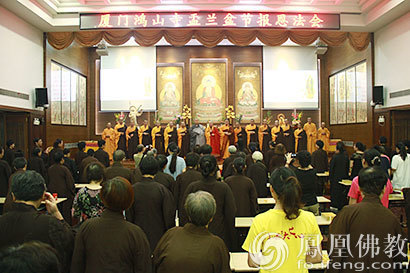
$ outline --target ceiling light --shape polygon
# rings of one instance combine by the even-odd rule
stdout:
[[[161,0],[161,3],[164,4],[183,4],[183,0]]]

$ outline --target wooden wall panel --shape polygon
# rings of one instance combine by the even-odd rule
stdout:
[[[356,142],[360,141],[369,146],[373,146],[373,108],[369,106],[372,98],[372,61],[371,46],[362,51],[355,51],[347,41],[344,45],[337,47],[329,47],[325,55],[321,56],[320,60],[321,66],[321,97],[320,106],[322,110],[321,113],[321,120],[326,122],[329,125],[329,76],[337,72],[362,61],[367,60],[367,80],[368,92],[367,96],[368,106],[368,122],[366,123],[339,125],[335,125],[329,126],[331,133],[331,138],[339,138],[345,141],[351,141]]]
[[[87,140],[90,136],[90,97],[91,93],[90,91],[89,62],[89,48],[82,47],[78,45],[74,44],[63,50],[57,50],[53,48],[47,43],[46,48],[46,62],[45,66],[46,86],[50,91],[51,86],[51,61],[57,62],[87,77],[87,126],[52,125],[50,122],[50,109],[46,109],[46,122],[47,126],[46,131],[46,145],[51,146],[57,138],[62,138],[67,143],[76,142],[80,140]],[[49,93],[49,103],[50,101],[50,92]]]

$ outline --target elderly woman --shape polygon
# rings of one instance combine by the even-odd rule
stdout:
[[[257,192],[259,198],[263,198],[268,197],[269,193],[269,189],[267,188],[268,178],[268,172],[267,168],[263,162],[263,155],[260,151],[256,151],[252,154],[252,158],[254,163],[251,165],[246,165],[248,166],[246,175],[254,182]]]
[[[134,194],[132,186],[126,179],[120,177],[116,177],[103,183],[101,191],[101,198],[104,205],[105,209],[101,216],[87,220],[82,224],[81,228],[76,237],[75,247],[72,260],[71,271],[76,273],[87,272],[142,272],[140,273],[150,272],[151,265],[150,256],[151,252],[147,238],[141,228],[125,220],[123,214],[124,210],[128,209],[133,202]]]
[[[175,227],[164,234],[157,246],[153,254],[153,261],[155,272],[162,273],[192,273],[194,268],[196,273],[211,273],[216,272],[220,273],[231,272],[229,264],[229,253],[222,239],[217,236],[211,234],[208,230],[208,226],[216,212],[216,201],[210,193],[203,191],[198,191],[188,195],[185,204],[185,209],[189,218],[190,222],[183,227]]]

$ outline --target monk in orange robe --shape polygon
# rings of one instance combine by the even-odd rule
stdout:
[[[258,142],[258,133],[257,135],[258,129],[254,122],[254,119],[251,119],[249,124],[245,127],[245,130],[247,134],[247,146],[249,146],[249,143],[252,142]]]
[[[142,144],[145,146],[151,145],[152,141],[151,140],[151,129],[149,125],[147,120],[144,120],[144,122],[142,126],[141,125],[139,129],[139,133],[140,137],[139,138],[140,144]]]
[[[152,146],[156,149],[158,154],[165,154],[164,145],[164,131],[159,121],[157,121],[156,124],[156,126],[152,128],[151,132],[152,140]]]
[[[307,149],[309,153],[313,153],[314,152],[316,148],[315,147],[316,138],[317,130],[316,126],[312,121],[311,117],[309,117],[307,118],[307,122],[303,127],[304,131],[305,130],[307,137]]]
[[[276,142],[278,139],[278,137],[281,131],[281,126],[280,128],[279,121],[277,120],[275,120],[274,125],[271,130],[272,141],[276,143]]]
[[[185,157],[188,152],[189,154],[190,146],[190,138],[189,133],[186,126],[185,122],[181,121],[180,126],[177,130],[178,136],[178,145],[180,149],[180,155],[181,157]]]
[[[210,145],[210,133],[211,129],[213,126],[213,122],[208,121],[208,123],[205,129],[205,132],[206,144]]]
[[[295,144],[295,153],[305,150],[307,150],[307,146],[306,133],[304,129],[302,127],[301,123],[298,123],[297,127],[298,128],[294,130]]]
[[[110,122],[108,122],[106,127],[103,131],[102,135],[102,139],[106,142],[104,150],[107,152],[111,161],[113,158],[113,154],[116,149],[116,133],[112,126]]]
[[[165,152],[167,152],[167,150],[169,143],[173,142],[176,144],[178,144],[178,139],[177,130],[174,126],[174,124],[173,122],[169,122],[168,126],[165,128],[164,133],[164,142]]]
[[[330,131],[324,126],[326,125],[324,121],[323,123],[322,121],[321,126],[318,130],[317,135],[318,140],[319,140],[323,141],[324,145],[324,148],[322,148],[326,151],[329,151],[330,133]]]
[[[224,125],[223,124],[220,128],[222,141],[221,142],[221,154],[223,158],[224,159],[225,159],[230,156],[230,154],[228,150],[228,148],[230,145],[234,145],[234,131],[231,125],[230,124],[228,119],[226,119]]]
[[[221,156],[220,145],[220,130],[212,123],[210,123],[210,144],[212,148],[212,155],[213,155],[218,158],[219,157]]]
[[[136,152],[137,154],[137,146],[139,143],[139,137],[138,128],[135,124],[134,120],[132,120],[131,119],[130,124],[127,128],[126,133],[127,145],[128,153],[127,157],[133,159],[133,156]]]
[[[117,149],[124,151],[126,154],[127,150],[126,144],[127,146],[126,133],[127,127],[124,122],[124,118],[122,117],[121,117],[118,119],[118,123],[115,125],[114,130],[116,131],[117,141]]]

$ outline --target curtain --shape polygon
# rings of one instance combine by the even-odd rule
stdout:
[[[103,39],[110,44],[115,45],[125,44],[132,36],[138,44],[142,46],[153,46],[164,37],[167,42],[174,46],[180,47],[184,45],[194,38],[207,47],[214,47],[225,38],[237,46],[247,46],[257,38],[266,45],[271,46],[279,46],[289,39],[298,44],[304,46],[309,45],[319,38],[324,42],[330,46],[337,46],[341,45],[347,40],[355,50],[360,51],[365,50],[370,42],[370,33],[364,32],[319,31],[303,30],[287,30],[265,29],[192,29],[183,28],[181,29],[149,29],[127,30],[107,30],[68,32],[51,32],[47,33],[47,38],[50,45],[59,50],[66,48],[74,41],[80,45],[88,47],[96,45]]]

